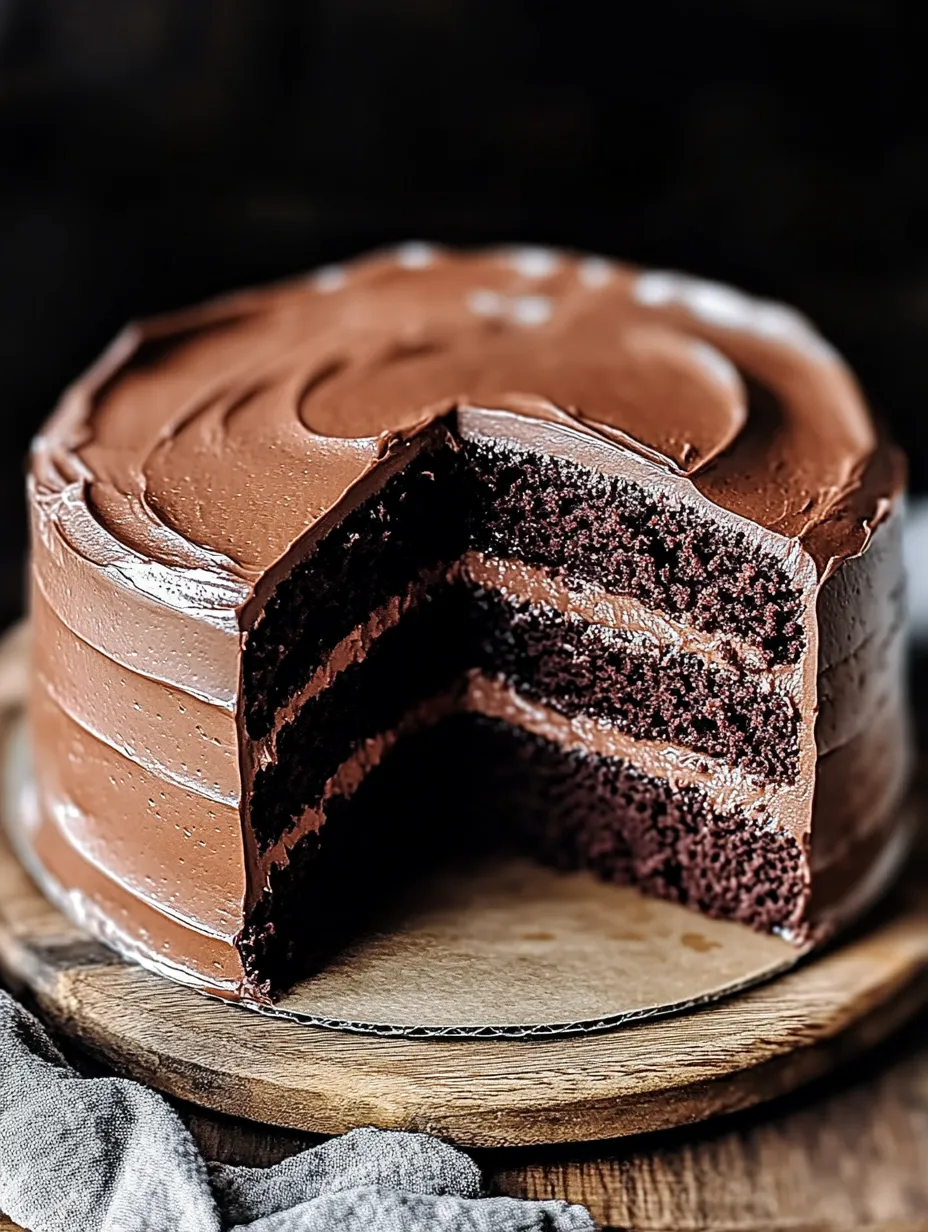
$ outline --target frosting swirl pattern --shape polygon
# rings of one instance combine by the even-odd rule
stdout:
[[[224,628],[257,579],[393,445],[455,407],[473,405],[560,421],[623,445],[690,481],[713,502],[807,547],[822,574],[863,549],[901,483],[901,464],[893,451],[881,447],[857,386],[846,365],[804,319],[790,309],[680,275],[635,270],[597,259],[521,250],[462,255],[415,245],[269,289],[233,295],[200,308],[129,327],[88,375],[72,387],[33,449],[33,483],[45,533],[53,533],[120,584],[178,604]],[[751,398],[748,383],[773,396]]]

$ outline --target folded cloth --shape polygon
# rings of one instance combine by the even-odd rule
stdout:
[[[583,1208],[556,1201],[535,1202],[484,1196],[479,1168],[468,1156],[430,1135],[359,1129],[261,1170],[205,1163],[181,1119],[157,1093],[126,1079],[81,1077],[65,1060],[38,1021],[6,994],[0,991],[0,1210],[32,1232],[493,1232],[595,1232],[595,1223]]]

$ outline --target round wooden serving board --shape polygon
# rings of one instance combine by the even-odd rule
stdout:
[[[610,1032],[549,1038],[387,1038],[349,1033],[254,1013],[209,999],[124,961],[78,929],[44,898],[0,836],[0,971],[15,991],[28,994],[50,1022],[87,1052],[120,1072],[206,1110],[290,1130],[334,1135],[360,1125],[426,1130],[468,1147],[526,1146],[611,1138],[680,1125],[745,1107],[795,1088],[879,1040],[928,1001],[928,889],[924,862],[913,860],[904,881],[870,921],[840,947],[801,964],[778,979],[685,1015],[630,1023]],[[9,715],[21,696],[21,676],[0,671],[0,706]],[[10,670],[12,657],[9,644],[0,654]],[[700,918],[683,913],[695,930]]]
[[[683,1124],[742,1108],[792,1089],[878,1041],[928,1000],[928,896],[922,875],[899,889],[866,933],[764,986],[687,1015],[629,1025],[608,1033],[538,1040],[385,1038],[338,1032],[260,1015],[219,1003],[124,962],[71,925],[35,888],[4,841],[0,842],[0,969],[15,991],[27,991],[53,1025],[120,1072],[209,1110],[284,1128],[333,1135],[364,1124],[429,1131],[469,1147],[529,1145],[610,1138]]]

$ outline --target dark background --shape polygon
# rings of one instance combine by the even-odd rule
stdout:
[[[732,0],[728,3],[512,0],[0,0],[0,412],[7,425],[0,457],[0,596],[17,596],[23,546],[21,467],[29,437],[64,385],[127,319],[243,283],[279,276],[377,244],[410,237],[461,242],[517,240],[570,245],[698,272],[798,303],[840,344],[912,457],[915,487],[928,489],[928,435],[922,427],[928,375],[928,128],[922,7],[877,0]]]

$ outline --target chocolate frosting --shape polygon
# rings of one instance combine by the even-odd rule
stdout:
[[[907,767],[900,659],[898,518],[891,516],[905,478],[900,455],[879,437],[848,367],[794,310],[678,274],[642,271],[597,258],[521,248],[462,254],[414,244],[303,278],[131,326],[68,392],[34,444],[30,477],[36,653],[33,731],[40,789],[37,852],[54,880],[119,924],[120,947],[233,996],[242,992],[234,938],[263,875],[240,811],[259,748],[246,747],[240,702],[242,642],[276,579],[334,523],[424,446],[449,415],[465,436],[489,436],[631,477],[736,525],[784,559],[804,592],[807,653],[786,682],[803,714],[802,777],[783,816],[800,835],[816,822],[816,862],[826,864],[849,836],[886,826]],[[885,719],[895,736],[885,769],[855,778],[853,807],[829,809],[866,730]],[[667,642],[684,634],[656,617],[640,633]],[[124,821],[129,805],[138,812],[133,832]]]
[[[102,568],[123,572],[125,584],[185,599],[204,613],[235,607],[257,579],[392,447],[456,405],[485,406],[558,421],[615,441],[690,481],[716,504],[807,546],[821,570],[861,550],[901,484],[901,465],[892,450],[881,449],[856,383],[843,362],[799,314],[714,284],[559,254],[518,251],[460,254],[413,246],[265,290],[248,292],[127,328],[92,371],[70,389],[34,446],[35,496],[71,548]],[[773,391],[776,406],[751,407],[745,376]]]

